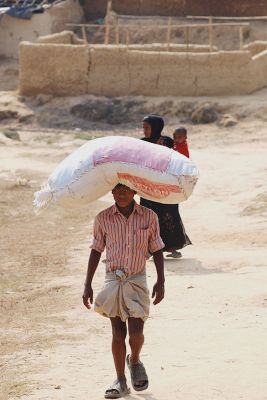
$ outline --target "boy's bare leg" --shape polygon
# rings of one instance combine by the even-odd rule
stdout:
[[[136,364],[137,365],[140,360],[140,353],[144,343],[144,336],[143,331],[144,325],[144,321],[138,318],[129,318],[128,321],[129,338],[129,342],[131,349],[131,354],[129,360],[130,365]],[[146,385],[145,389],[146,387],[147,389],[147,375],[145,380],[138,380],[134,382],[135,389],[140,388],[139,390],[143,390],[144,385]]]
[[[112,350],[114,361],[116,371],[118,380],[124,385],[126,386],[125,368],[126,346],[125,342],[127,331],[126,323],[122,321],[118,316],[114,318],[110,318],[112,327]]]
[[[131,349],[130,363],[133,364],[137,363],[139,360],[140,353],[144,343],[144,337],[143,332],[144,322],[142,319],[138,318],[129,318],[128,321],[129,338],[129,342]]]

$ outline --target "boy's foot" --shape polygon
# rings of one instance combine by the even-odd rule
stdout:
[[[115,399],[120,398],[130,393],[130,389],[127,385],[126,381],[123,381],[116,379],[113,383],[105,392],[105,393],[104,397],[107,399]]]
[[[182,253],[180,252],[175,251],[171,252],[172,253],[166,255],[166,257],[173,258],[180,258],[182,257]]]
[[[142,391],[148,388],[148,376],[147,376],[145,368],[142,362],[140,361],[134,364],[131,364],[130,359],[130,355],[127,355],[126,359],[127,365],[130,371],[131,377],[132,387],[133,385],[134,390],[138,391]]]

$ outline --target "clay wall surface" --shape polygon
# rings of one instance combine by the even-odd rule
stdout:
[[[53,94],[61,96],[68,95],[78,95],[87,93],[88,71],[88,47],[83,45],[46,44],[40,44],[23,42],[20,44],[19,65],[19,86],[20,92],[26,95],[34,95],[40,93]]]
[[[267,16],[267,0],[261,0],[257,1],[253,0],[225,0],[223,1],[217,0],[136,0],[112,0],[112,9],[118,14],[146,16],[158,15],[161,16],[178,16],[182,17],[188,15],[201,16],[205,15],[216,16],[240,17],[245,16]],[[86,0],[84,7],[86,15],[89,19],[100,17],[104,17],[106,13],[107,0],[101,0],[97,1],[93,0]]]
[[[18,58],[18,49],[20,41],[26,41],[35,42],[41,36],[48,35],[66,28],[65,23],[69,22],[74,23],[78,23],[82,21],[84,17],[84,13],[83,10],[79,4],[78,0],[67,0],[63,2],[46,9],[44,13],[38,14],[33,14],[31,20],[25,20],[3,15],[0,21],[0,55],[4,55],[6,57]]]
[[[71,31],[62,31],[62,32],[54,34],[43,36],[39,38],[38,38],[37,42],[40,43],[44,43],[57,44],[55,43],[62,44],[78,44],[83,45],[84,41],[80,39]]]
[[[249,50],[253,56],[254,55],[255,55],[262,52],[267,49],[267,42],[263,41],[254,41],[256,42],[249,43],[249,44],[244,46],[244,50]]]
[[[233,95],[250,93],[267,85],[267,50],[262,51],[253,56],[254,50],[237,51],[203,52],[180,52],[131,50],[125,46],[95,46],[41,43],[37,44],[23,42],[20,46],[20,93],[27,95],[42,93],[47,93],[57,95],[77,95],[86,93],[95,95],[114,96],[142,95],[151,96],[195,96],[218,95]],[[67,32],[61,39],[66,40]]]

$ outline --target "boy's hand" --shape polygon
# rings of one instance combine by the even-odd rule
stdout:
[[[90,303],[93,304],[93,291],[91,286],[87,286],[86,288],[85,286],[84,292],[82,297],[83,299],[83,303],[87,309],[91,309],[91,307]],[[90,299],[90,302],[89,301]]]
[[[156,283],[153,288],[152,297],[153,298],[155,297],[153,304],[155,305],[159,303],[163,300],[164,296],[165,289],[164,287],[164,283],[162,283],[156,282]]]

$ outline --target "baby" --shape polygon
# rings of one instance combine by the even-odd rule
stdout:
[[[182,127],[178,127],[180,128],[176,128],[173,133],[173,141],[174,139],[173,149],[178,152],[189,158],[189,151],[187,141],[187,132],[186,128]]]

